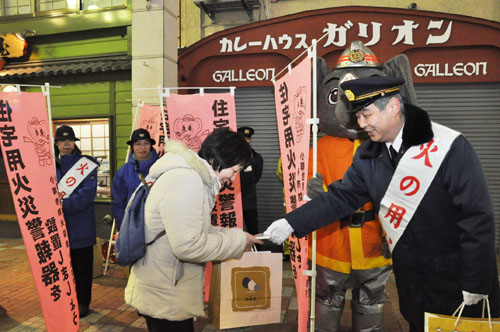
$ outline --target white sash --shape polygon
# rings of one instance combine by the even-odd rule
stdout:
[[[386,238],[391,252],[411,220],[423,197],[430,186],[441,164],[449,150],[453,142],[461,133],[436,123],[432,122],[432,128],[434,135],[434,139],[427,143],[412,147],[408,149],[401,159],[392,178],[388,188],[381,202],[379,214],[379,219],[386,234]]]
[[[71,195],[74,190],[98,165],[98,164],[85,157],[83,157],[77,161],[60,180],[58,183],[58,188],[62,199],[67,198]]]

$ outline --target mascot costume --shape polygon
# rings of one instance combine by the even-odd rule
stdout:
[[[317,230],[316,324],[316,331],[334,332],[340,330],[340,321],[345,302],[345,295],[348,288],[352,288],[352,330],[356,332],[383,331],[383,308],[385,296],[385,284],[392,270],[392,263],[387,245],[383,236],[383,231],[370,202],[364,207],[352,215]],[[370,76],[394,75],[403,77],[407,83],[403,90],[403,97],[416,105],[416,95],[413,89],[409,61],[405,55],[398,55],[381,65],[372,51],[360,41],[355,41],[341,55],[333,71],[329,72],[324,59],[318,57],[318,107],[319,129],[325,134],[317,143],[317,164],[318,174],[313,178],[311,166],[309,173],[308,194],[312,199],[330,183],[343,177],[344,173],[351,164],[355,150],[366,137],[363,132],[358,131],[355,118],[347,116],[348,103],[340,89],[340,83],[347,80]],[[312,152],[308,163],[312,166]]]

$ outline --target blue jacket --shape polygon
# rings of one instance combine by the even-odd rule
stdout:
[[[97,185],[97,167],[77,186],[70,196],[62,200],[63,212],[65,218],[71,249],[90,247],[96,244],[96,227],[94,199],[96,195]],[[74,152],[72,155],[61,155],[56,169],[58,182],[68,171],[83,155]],[[97,163],[98,163],[92,156],[84,156]]]
[[[137,171],[145,177],[149,174],[149,170],[152,164],[159,158],[156,150],[152,149],[150,159],[143,161],[137,161],[134,157],[132,151],[129,155],[127,163],[121,166],[114,178],[112,184],[112,198],[111,207],[113,215],[115,219],[117,229],[119,229],[123,218],[126,206],[131,195],[140,183],[140,179],[137,173]],[[137,162],[138,164],[138,170],[137,167]]]

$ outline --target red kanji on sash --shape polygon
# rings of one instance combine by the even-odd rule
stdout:
[[[425,160],[424,164],[429,167],[433,167],[430,162],[429,157],[429,152],[434,152],[438,151],[438,149],[437,144],[433,146],[434,142],[434,139],[432,140],[426,144],[421,144],[419,148],[423,152],[411,158],[414,159],[419,159],[425,156]]]
[[[79,169],[78,167],[77,170],[81,171],[81,175],[84,175],[84,170],[89,168],[87,163],[83,164],[81,164]]]
[[[71,186],[75,185],[76,181],[75,177],[70,177],[66,179],[66,184],[71,187]]]
[[[406,212],[406,210],[404,207],[395,205],[396,204],[392,203],[388,210],[387,214],[383,217],[385,218],[390,217],[390,221],[391,225],[394,221],[394,227],[396,230],[399,226]]]
[[[417,193],[420,188],[420,182],[416,177],[412,176],[406,176],[401,180],[400,185],[400,189],[404,194],[408,196],[412,196],[416,193]],[[406,193],[404,193],[405,190],[410,189],[413,187],[415,188],[411,191]]]

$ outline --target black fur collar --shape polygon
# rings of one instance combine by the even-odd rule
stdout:
[[[432,126],[427,112],[415,106],[409,104],[405,104],[405,124],[402,137],[405,150],[410,147],[428,142],[433,138]],[[385,143],[373,142],[368,139],[359,149],[359,158],[364,159],[373,158],[379,155],[385,147]]]

